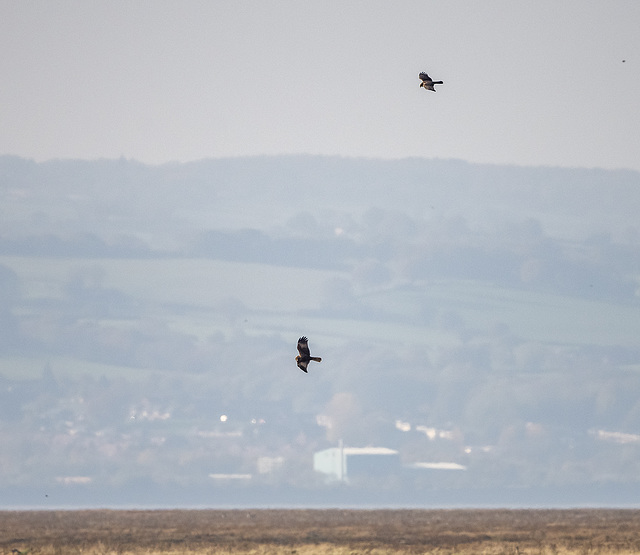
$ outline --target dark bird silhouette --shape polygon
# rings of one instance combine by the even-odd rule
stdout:
[[[308,374],[307,367],[310,361],[322,362],[320,357],[311,357],[308,345],[308,338],[304,336],[299,338],[298,342],[297,347],[299,354],[296,358],[297,366],[304,372]]]
[[[443,81],[433,81],[426,72],[421,72],[419,75],[421,82],[419,86],[425,88],[425,90],[430,90],[436,92],[434,85],[439,84],[443,84]]]

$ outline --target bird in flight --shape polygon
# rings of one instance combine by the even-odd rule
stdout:
[[[298,342],[297,347],[299,354],[296,358],[297,365],[303,372],[307,373],[307,367],[310,361],[322,362],[320,357],[314,357],[310,356],[310,351],[308,345],[308,338],[304,336],[299,338]]]
[[[434,85],[439,84],[443,84],[443,81],[433,81],[426,72],[422,72],[418,75],[421,82],[419,86],[425,88],[425,90],[430,90],[436,92]]]

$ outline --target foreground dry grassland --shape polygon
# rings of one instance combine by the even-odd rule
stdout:
[[[356,553],[499,554],[628,554],[640,552],[640,510],[335,510],[187,510],[131,511],[94,510],[86,511],[0,511],[0,553],[11,553],[15,548],[24,554],[172,554],[185,553],[216,554],[220,553],[287,554],[335,553],[348,555]]]

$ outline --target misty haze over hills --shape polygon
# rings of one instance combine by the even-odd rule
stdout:
[[[306,499],[352,499],[375,493],[377,502],[450,503],[469,492],[522,491],[538,491],[540,503],[562,503],[550,493],[571,489],[581,500],[613,504],[630,502],[616,494],[640,491],[640,321],[638,283],[640,273],[639,172],[475,165],[455,160],[380,160],[303,156],[280,156],[207,160],[150,167],[128,160],[34,162],[16,157],[0,157],[0,486],[6,504],[77,503],[91,505],[152,502],[214,505],[232,497],[259,495],[264,504],[286,503],[294,494]],[[383,446],[398,451],[402,467],[383,477],[360,476],[338,485],[313,469],[313,454],[341,443],[351,447]],[[313,353],[324,358],[304,375],[294,366],[298,336],[308,335]],[[425,464],[447,462],[465,470],[427,470]]]

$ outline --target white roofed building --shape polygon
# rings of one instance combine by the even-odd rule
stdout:
[[[346,481],[350,478],[358,477],[387,476],[397,472],[400,468],[400,460],[398,451],[382,447],[336,447],[314,453],[314,470],[325,475],[329,480]]]

